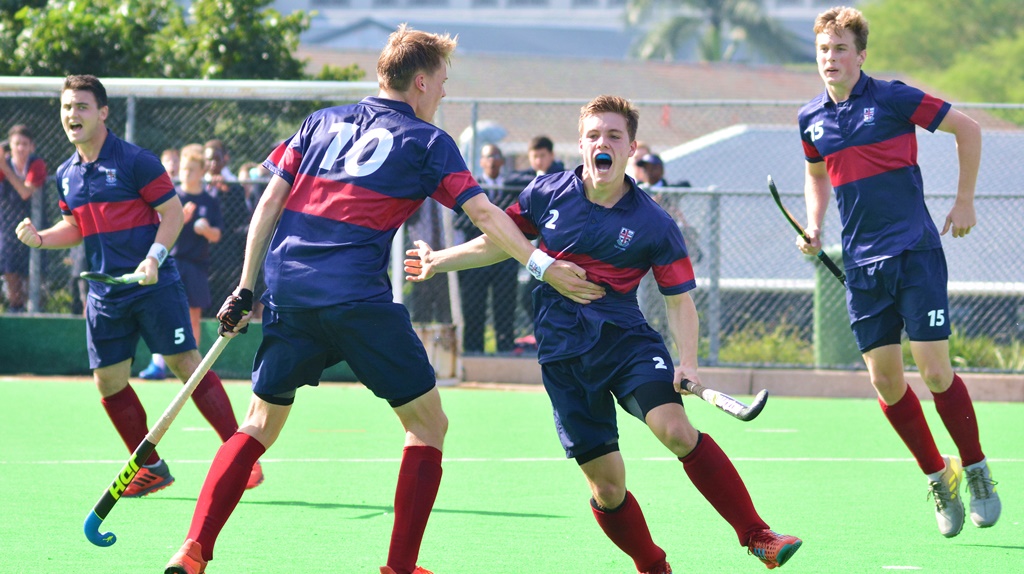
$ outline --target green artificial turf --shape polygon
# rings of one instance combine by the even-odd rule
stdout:
[[[694,425],[711,435],[735,462],[762,517],[776,530],[801,537],[805,544],[781,572],[800,573],[910,572],[1000,574],[1024,572],[1024,403],[976,403],[982,438],[1005,509],[996,527],[978,530],[968,522],[960,536],[948,540],[938,534],[924,478],[873,400],[772,398],[759,418],[745,424],[690,396],[685,403]],[[193,406],[187,404],[158,447],[177,480],[173,486],[144,498],[120,500],[101,527],[119,536],[110,548],[93,547],[83,536],[83,520],[129,456],[87,381],[0,378],[0,509],[0,573],[159,573],[186,535],[196,497],[218,444],[217,436]],[[420,553],[420,564],[438,574],[625,574],[634,572],[633,563],[604,537],[591,515],[587,485],[575,462],[565,460],[551,423],[550,406],[541,389],[443,388],[440,393],[450,421],[442,484]],[[392,502],[404,433],[388,406],[359,385],[326,385],[300,391],[283,435],[263,459],[266,482],[245,495],[219,539],[207,574],[262,573],[374,573],[385,562],[392,523]],[[642,506],[653,535],[677,573],[762,572],[765,566],[739,546],[734,533],[693,487],[680,464],[639,422],[620,412],[621,442],[630,488]],[[173,383],[133,383],[153,423],[181,387]],[[956,452],[930,401],[923,404],[942,452]],[[236,412],[244,414],[249,395],[247,384],[227,384]]]

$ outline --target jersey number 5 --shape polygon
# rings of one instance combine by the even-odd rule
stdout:
[[[346,173],[353,177],[370,175],[380,168],[395,144],[393,136],[388,130],[381,128],[375,128],[365,133],[350,146],[344,155],[343,166]],[[320,171],[331,171],[342,152],[353,138],[357,125],[345,122],[339,122],[331,125],[328,132],[335,134],[319,166]],[[376,147],[368,159],[359,164],[359,159],[372,141],[377,141]]]

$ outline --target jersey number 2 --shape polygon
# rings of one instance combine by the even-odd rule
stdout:
[[[344,171],[353,177],[370,175],[380,168],[395,144],[393,136],[388,130],[381,128],[375,128],[365,133],[350,146],[344,155],[343,162]],[[345,122],[339,122],[331,125],[328,132],[335,134],[319,166],[320,171],[330,171],[346,147],[353,138],[357,125]],[[369,144],[376,140],[377,145],[370,157],[360,164],[359,159]]]

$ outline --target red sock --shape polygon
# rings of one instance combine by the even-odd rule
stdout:
[[[925,418],[918,398],[910,386],[907,386],[904,396],[893,405],[887,405],[879,397],[879,403],[885,415],[893,427],[909,449],[924,473],[928,474],[942,471],[945,467],[945,463],[938,450]]]
[[[210,370],[203,378],[192,394],[192,399],[200,412],[213,427],[223,442],[228,440],[238,429],[238,424],[232,406],[221,381],[216,373]]]
[[[113,395],[101,399],[102,404],[117,431],[128,448],[131,454],[144,439],[148,431],[147,416],[143,406],[130,384],[125,389]],[[143,464],[151,465],[159,462],[160,458],[155,450]]]
[[[728,457],[709,435],[702,433],[694,450],[680,459],[688,476],[699,491],[734,529],[742,546],[747,546],[751,533],[770,528],[758,515],[743,481]]]
[[[594,516],[601,528],[611,541],[631,558],[639,572],[651,571],[665,561],[666,553],[654,543],[643,515],[641,508],[631,493],[627,490],[625,499],[619,507],[612,510],[599,508],[595,500],[591,498],[591,505]]]
[[[403,457],[399,473],[394,505],[395,516],[387,563],[398,574],[410,573],[415,569],[423,534],[439,488],[442,474],[441,460],[443,455],[439,449],[427,446],[406,446],[403,451]]]
[[[244,433],[236,433],[223,443],[215,457],[201,490],[187,537],[201,544],[203,559],[212,560],[215,540],[243,494],[250,473],[255,462],[265,453],[266,449],[258,440]]]
[[[964,465],[980,462],[985,458],[980,444],[978,424],[973,407],[972,400],[965,385],[960,377],[955,373],[952,384],[946,391],[939,393],[932,393],[937,411],[957,447]]]

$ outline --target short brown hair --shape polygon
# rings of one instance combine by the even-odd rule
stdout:
[[[70,75],[66,77],[63,85],[62,92],[67,90],[78,91],[88,91],[94,94],[97,104],[98,109],[108,106],[107,94],[104,86],[96,76],[90,75]]]
[[[855,46],[858,52],[864,51],[867,47],[869,28],[867,21],[859,10],[844,6],[836,6],[818,15],[815,21],[814,30],[815,34],[828,33],[837,33],[845,30],[853,33]]]
[[[379,56],[377,67],[378,81],[381,88],[401,92],[408,90],[415,75],[420,72],[432,73],[444,63],[450,63],[450,58],[457,45],[457,36],[452,38],[449,34],[441,35],[414,30],[404,23],[389,36],[387,44]]]
[[[16,135],[22,136],[34,142],[34,138],[32,133],[30,129],[27,125],[23,124],[17,124],[8,129],[8,139],[12,138]]]
[[[616,113],[623,116],[626,120],[628,137],[630,142],[635,140],[639,122],[639,112],[630,101],[622,97],[607,95],[601,95],[594,99],[580,109],[579,129],[582,136],[584,118],[605,112]]]

